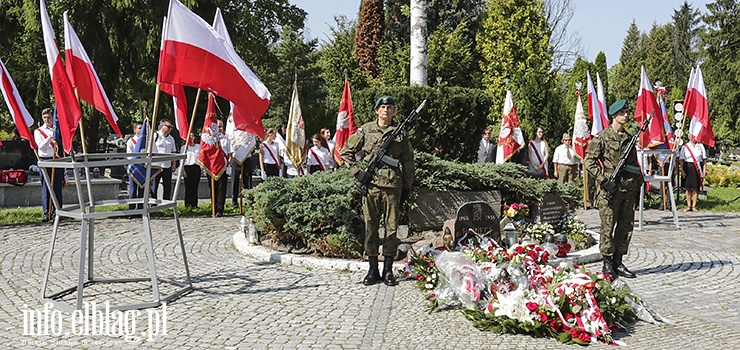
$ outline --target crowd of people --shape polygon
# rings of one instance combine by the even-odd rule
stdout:
[[[228,166],[222,175],[210,174],[198,160],[200,150],[200,136],[191,132],[185,149],[185,144],[179,147],[171,133],[174,127],[170,119],[162,119],[154,136],[153,153],[178,153],[184,151],[186,156],[182,163],[185,194],[184,203],[186,207],[198,207],[198,191],[201,178],[206,177],[209,188],[214,184],[214,215],[220,217],[224,214],[229,178],[231,179],[232,209],[240,208],[239,197],[242,190],[252,188],[252,177],[254,169],[258,166],[260,178],[264,180],[272,176],[291,178],[321,171],[333,171],[336,167],[333,154],[334,143],[331,139],[331,131],[325,128],[311,138],[312,145],[300,165],[296,167],[286,148],[285,139],[285,124],[281,127],[282,135],[274,128],[270,128],[266,131],[264,140],[258,145],[254,135],[235,129],[224,131],[223,121],[218,121],[217,141],[224,154],[224,162]],[[162,199],[172,199],[172,179],[179,166],[178,162],[164,161],[152,164],[152,182],[149,188],[151,198],[157,198],[160,191]],[[126,150],[130,153],[136,152],[136,145],[140,138],[142,123],[136,122],[133,126],[133,135],[127,142]],[[131,175],[129,181],[129,198],[143,198],[144,186],[135,182]],[[257,162],[253,161],[252,155],[256,152],[259,156]]]

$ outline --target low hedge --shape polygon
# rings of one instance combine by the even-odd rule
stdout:
[[[364,226],[361,211],[361,197],[355,189],[355,179],[347,169],[334,172],[321,173],[291,179],[271,178],[254,188],[244,191],[245,215],[254,219],[263,237],[287,246],[299,247],[306,246],[321,256],[357,258],[362,254],[362,232]],[[420,191],[429,190],[443,191],[448,190],[476,191],[489,190],[499,190],[504,203],[522,202],[535,203],[546,193],[558,193],[566,202],[575,203],[580,201],[581,190],[575,183],[559,184],[554,180],[539,180],[528,178],[526,167],[518,164],[463,164],[451,161],[446,161],[427,153],[415,152],[416,175],[412,201]]]

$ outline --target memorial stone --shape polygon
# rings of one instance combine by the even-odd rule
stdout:
[[[500,231],[501,231],[498,213],[492,209],[488,203],[481,201],[469,202],[464,204],[458,209],[454,226],[454,240],[457,242],[466,235],[470,228],[479,234],[485,235],[492,238],[500,243]]]
[[[501,204],[501,196],[499,191],[459,191],[451,190],[449,191],[422,191],[417,197],[408,212],[410,223],[414,231],[440,230],[446,220],[455,217],[457,211],[464,203],[475,201],[483,201],[493,208],[500,208]]]
[[[545,194],[543,197],[541,202],[534,212],[534,219],[535,223],[548,223],[555,227],[560,224],[561,221],[567,213],[567,205],[559,195],[553,194]]]

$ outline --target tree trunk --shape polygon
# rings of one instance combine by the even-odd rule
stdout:
[[[427,29],[427,16],[426,11],[428,6],[426,0],[411,0],[411,10],[410,17],[411,21],[410,48],[410,86],[427,86],[427,70],[428,66],[427,47],[427,40],[428,36]]]

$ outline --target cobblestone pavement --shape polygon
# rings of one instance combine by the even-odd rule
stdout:
[[[365,287],[360,282],[364,274],[343,271],[312,269],[259,262],[238,253],[232,245],[232,235],[238,224],[238,217],[215,218],[192,218],[180,220],[195,290],[166,305],[166,333],[161,322],[159,334],[152,334],[151,341],[142,335],[142,331],[153,333],[156,327],[147,327],[147,311],[143,310],[121,329],[130,331],[137,325],[133,335],[142,339],[125,341],[125,336],[74,335],[70,313],[60,313],[63,323],[58,335],[24,335],[24,315],[44,311],[39,297],[52,226],[37,224],[0,227],[0,258],[3,262],[0,283],[0,348],[47,349],[89,348],[236,349],[440,349],[471,347],[485,349],[556,349],[577,347],[562,345],[553,339],[514,335],[501,335],[478,330],[456,310],[441,310],[427,314],[424,296],[407,280],[392,288],[381,285]],[[671,216],[662,211],[648,211],[646,215],[645,230],[635,232],[631,251],[625,263],[639,275],[636,280],[627,280],[634,292],[675,324],[661,327],[641,321],[629,327],[629,333],[615,333],[616,337],[635,349],[734,348],[740,333],[739,271],[735,268],[740,251],[740,216],[734,214],[698,213],[681,213],[681,230],[673,229]],[[147,277],[146,254],[141,220],[110,219],[96,222],[95,269],[97,275],[105,277]],[[61,224],[49,287],[51,292],[75,285],[79,250],[79,222],[66,221]],[[184,273],[173,219],[153,220],[155,252],[159,277],[182,280]],[[85,301],[116,304],[143,301],[152,296],[147,283],[133,283],[96,285],[85,289]],[[578,213],[591,229],[598,229],[598,216],[595,210]],[[593,349],[606,349],[608,345],[596,344]],[[165,309],[161,307],[153,310],[163,316]],[[589,264],[590,269],[599,269],[598,264]],[[165,292],[174,287],[161,286]]]

